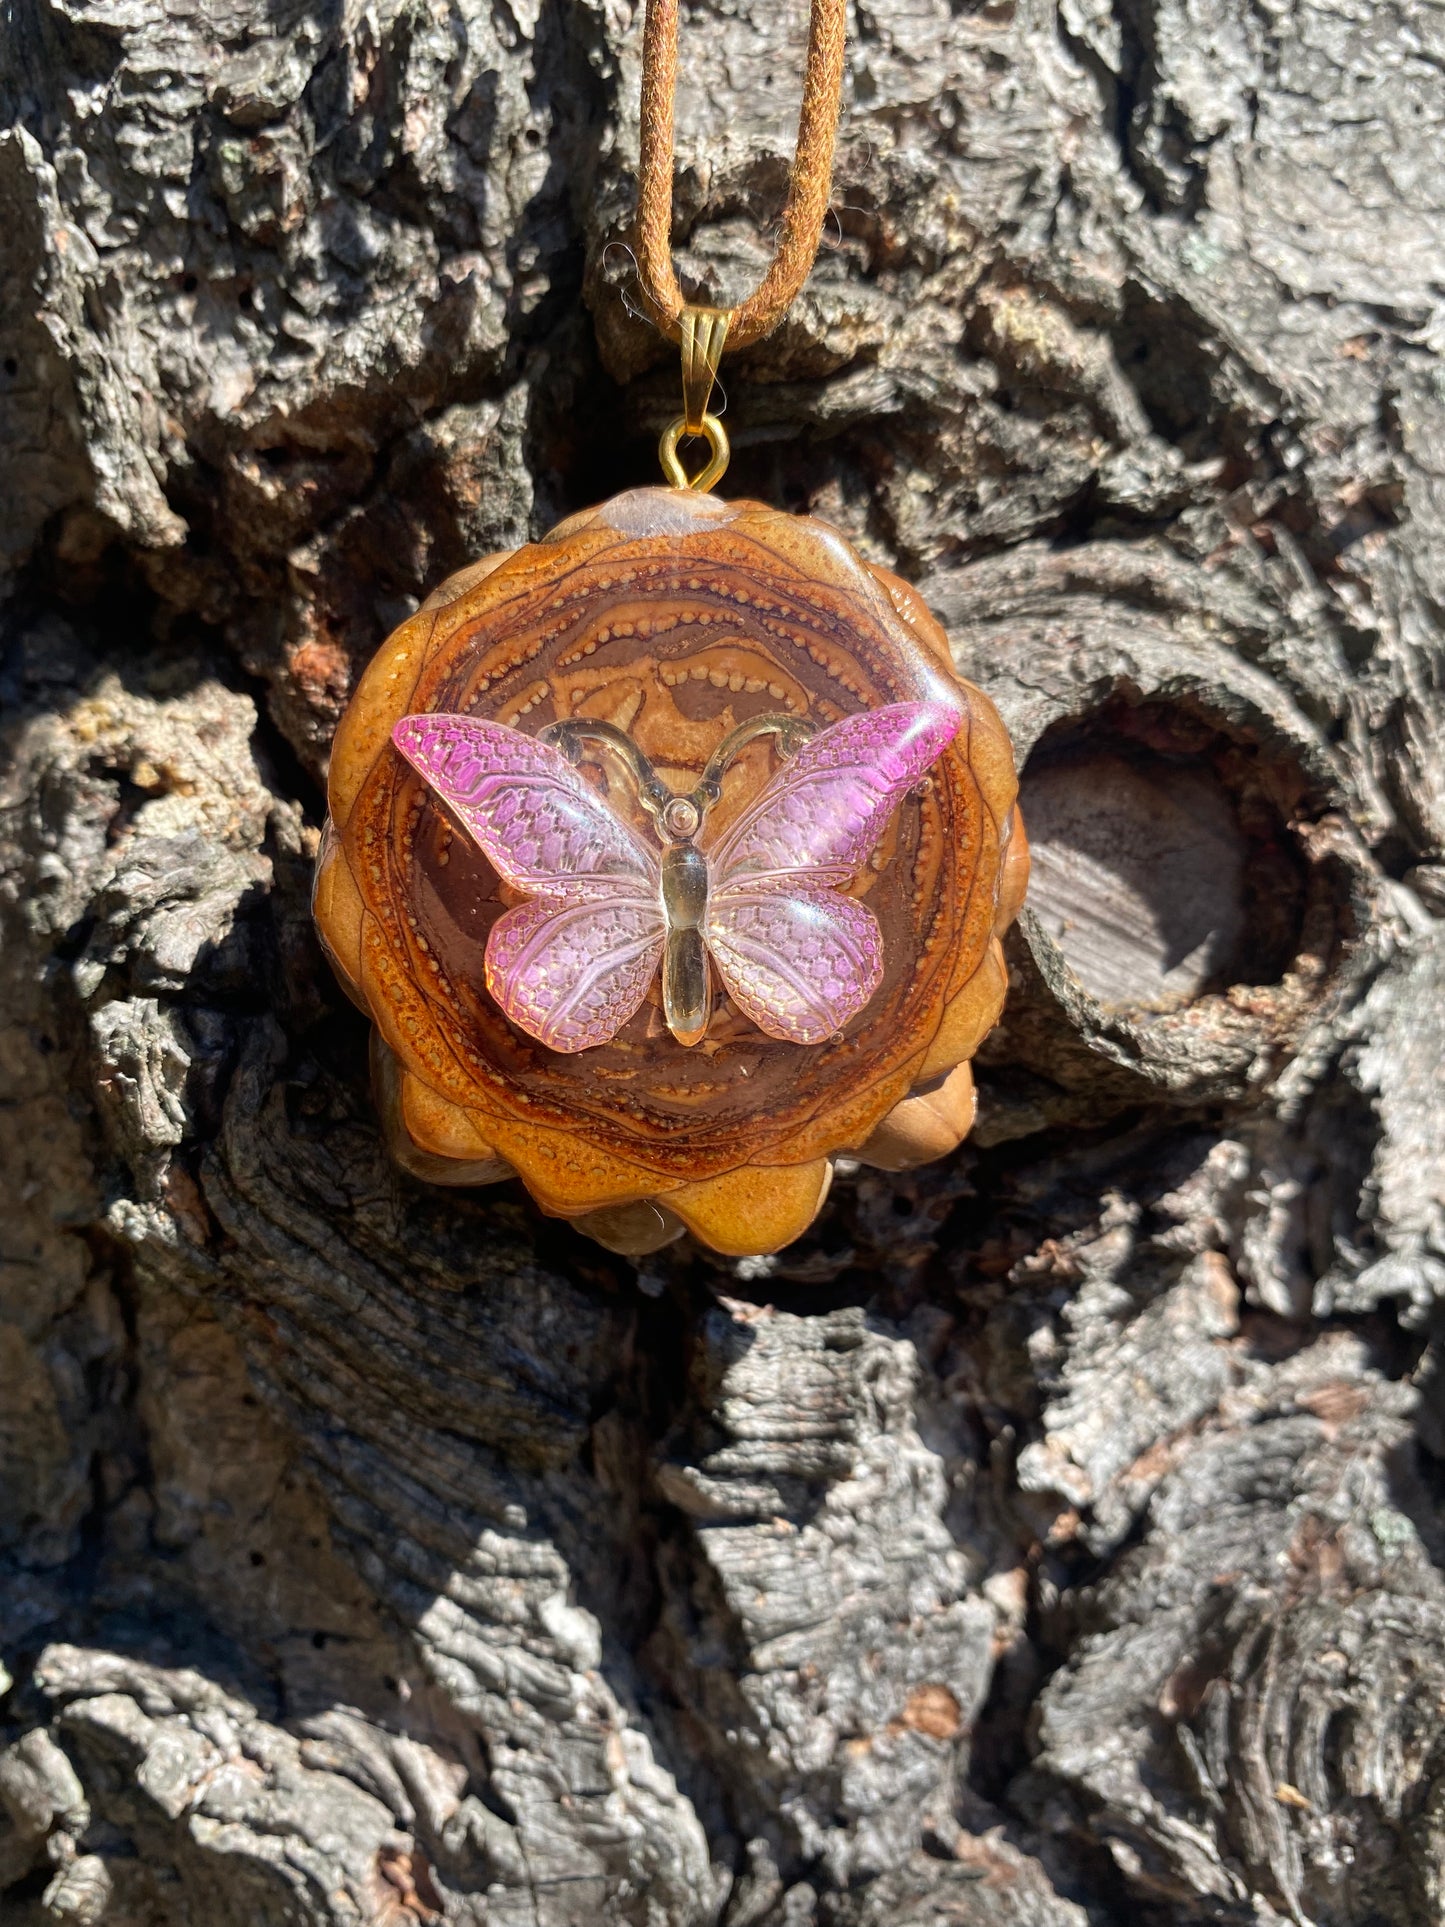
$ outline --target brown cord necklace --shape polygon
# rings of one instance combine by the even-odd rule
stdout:
[[[950,1152],[973,1123],[971,1056],[1000,1013],[1006,979],[999,937],[1019,905],[1027,867],[1010,746],[991,702],[955,674],[945,635],[913,589],[814,518],[708,494],[728,466],[729,442],[709,403],[721,353],[760,340],[783,317],[811,269],[828,203],[844,53],[844,0],[814,0],[798,142],[775,258],[757,288],[733,309],[686,301],[670,259],[677,0],[649,0],[645,31],[637,261],[656,325],[682,348],[683,411],[660,442],[667,487],[634,488],[570,517],[539,540],[463,569],[381,645],[340,724],[330,761],[329,814],[314,896],[317,927],[344,986],[374,1021],[373,1080],[389,1147],[400,1165],[429,1182],[476,1186],[518,1176],[540,1208],[633,1258],[688,1234],[721,1254],[757,1256],[799,1238],[822,1207],[838,1156],[895,1172]],[[708,442],[708,462],[689,479],[677,447],[690,434]]]
[[[669,483],[709,491],[725,472],[731,453],[722,421],[707,408],[724,348],[741,349],[762,339],[779,323],[806,281],[817,252],[828,208],[844,66],[847,0],[812,0],[809,39],[795,153],[777,246],[769,268],[753,292],[735,308],[719,308],[686,302],[671,257],[674,147],[674,110],[678,57],[678,0],[648,0],[644,34],[641,97],[641,140],[636,248],[641,287],[661,331],[681,345],[684,412],[663,433],[658,452]],[[697,475],[688,479],[677,456],[679,441],[697,435],[709,442],[710,458]]]

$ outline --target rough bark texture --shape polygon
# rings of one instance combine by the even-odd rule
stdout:
[[[857,8],[830,246],[789,322],[728,371],[734,490],[819,512],[919,585],[1016,734],[1040,859],[1007,1018],[981,1064],[981,1126],[965,1153],[911,1177],[844,1176],[816,1233],[778,1259],[729,1265],[680,1247],[638,1270],[535,1214],[515,1189],[441,1194],[387,1165],[367,1092],[365,1035],[316,951],[307,900],[327,739],[360,663],[443,574],[653,470],[650,441],[676,402],[675,360],[632,315],[627,246],[641,22],[627,0],[11,1],[0,42],[0,434],[5,452],[0,1135],[0,1914],[7,1924],[883,1927],[1242,1923],[1412,1927],[1445,1917],[1445,1424],[1435,1322],[1445,1293],[1445,678],[1445,100],[1442,14],[1404,0],[890,0]],[[804,25],[800,3],[707,0],[685,32],[678,243],[696,289],[726,296],[756,273],[785,175]]]

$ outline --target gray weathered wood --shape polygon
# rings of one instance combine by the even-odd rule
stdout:
[[[729,1265],[680,1247],[634,1268],[537,1216],[517,1193],[432,1191],[387,1164],[366,1091],[366,1038],[311,938],[307,897],[329,733],[367,654],[446,572],[652,470],[651,439],[676,402],[674,357],[636,317],[628,248],[641,22],[629,0],[222,8],[215,0],[14,0],[0,40],[0,627],[0,1176],[0,1916],[19,1927],[267,1927],[444,1921],[464,1927],[1105,1927],[1109,1923],[1412,1927],[1445,1917],[1445,1434],[1437,1337],[1445,1288],[1445,297],[1445,28],[1438,8],[1335,0],[896,0],[857,9],[829,245],[786,326],[726,370],[735,488],[824,515],[919,585],[1015,732],[1042,856],[1004,1025],[983,1053],[979,1131],[955,1160],[902,1177],[846,1170],[815,1234],[777,1259]],[[678,248],[700,294],[725,298],[758,271],[786,172],[804,26],[802,0],[706,0],[685,23]]]

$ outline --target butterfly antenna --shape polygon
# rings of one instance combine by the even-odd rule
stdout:
[[[738,725],[725,736],[714,751],[690,799],[703,815],[720,796],[722,779],[727,770],[746,747],[763,736],[774,735],[780,756],[790,757],[817,732],[818,725],[810,720],[788,714],[772,713],[751,718]]]
[[[576,767],[585,757],[589,745],[597,746],[621,764],[634,788],[640,803],[654,823],[659,823],[663,812],[673,799],[673,792],[657,777],[647,756],[624,731],[605,721],[582,718],[552,723],[539,732],[540,739],[556,748]]]

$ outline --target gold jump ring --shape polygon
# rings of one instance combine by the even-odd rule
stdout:
[[[659,461],[669,486],[709,492],[725,473],[730,459],[730,444],[725,430],[718,416],[704,412],[701,417],[700,436],[708,441],[711,452],[708,460],[695,476],[689,477],[678,455],[678,444],[689,431],[685,416],[677,417],[663,433],[659,445]]]

